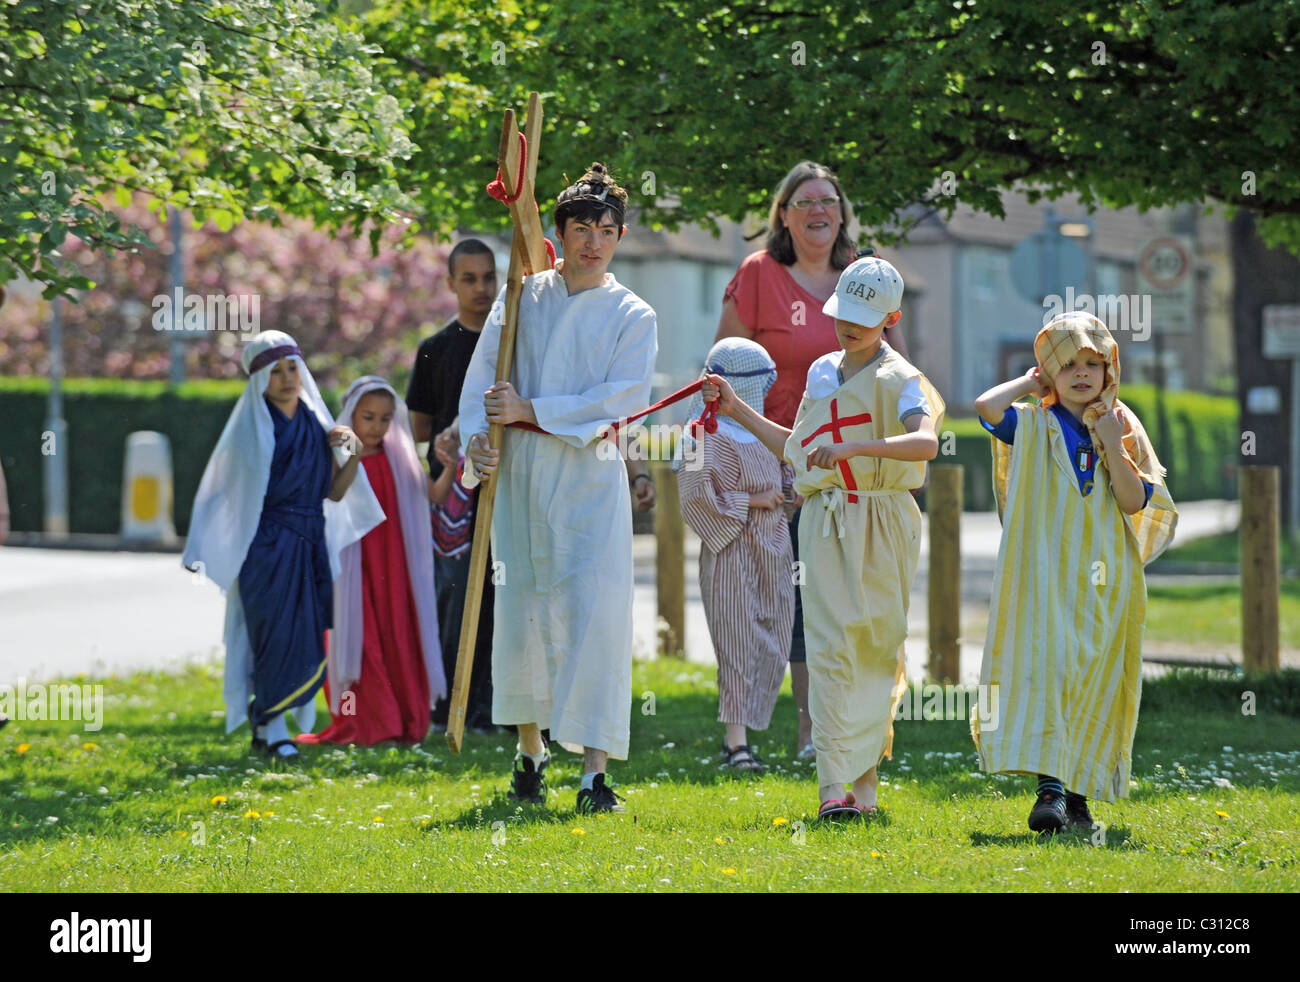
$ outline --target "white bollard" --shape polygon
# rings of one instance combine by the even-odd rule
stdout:
[[[157,542],[170,545],[177,541],[173,520],[173,473],[169,439],[163,434],[151,431],[139,431],[129,434],[126,444],[121,511],[121,534],[124,539]]]

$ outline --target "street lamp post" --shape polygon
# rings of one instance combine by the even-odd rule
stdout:
[[[185,380],[185,355],[182,331],[183,325],[184,298],[181,213],[176,207],[170,207],[170,231],[172,242],[172,251],[170,267],[172,303],[172,320],[169,341],[170,371],[170,382],[172,386],[180,386]]]
[[[69,531],[68,507],[67,428],[64,418],[61,385],[63,377],[62,340],[62,296],[56,296],[52,302],[50,346],[50,384],[45,431],[42,435],[44,490],[44,530],[51,538],[66,538]]]

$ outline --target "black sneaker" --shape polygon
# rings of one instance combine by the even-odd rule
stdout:
[[[625,808],[618,802],[622,799],[605,784],[605,774],[597,773],[594,778],[592,790],[582,789],[578,792],[576,810],[580,813],[588,814],[599,812],[625,812]]]
[[[544,756],[540,766],[535,766],[531,758],[517,752],[514,762],[511,785],[507,796],[512,800],[536,804],[546,804],[547,790],[544,773],[550,761],[549,755]]]
[[[1078,829],[1092,830],[1096,825],[1095,821],[1089,811],[1086,797],[1072,792],[1067,792],[1065,798],[1065,804],[1067,820],[1071,828]]]
[[[1046,791],[1039,794],[1028,820],[1030,831],[1049,834],[1061,831],[1068,826],[1067,810],[1064,796],[1052,791]]]

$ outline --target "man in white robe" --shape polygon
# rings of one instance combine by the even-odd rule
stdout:
[[[616,449],[601,440],[607,425],[648,405],[657,348],[655,311],[606,272],[622,234],[626,194],[597,164],[557,199],[555,222],[564,257],[553,270],[532,274],[523,285],[511,381],[494,384],[504,307],[504,290],[491,311],[468,369],[460,401],[460,422],[468,462],[463,481],[468,488],[494,476],[499,480],[492,531],[496,594],[493,655],[493,722],[518,725],[519,741],[510,795],[517,800],[546,803],[544,772],[549,760],[540,730],[569,750],[584,753],[584,773],[577,804],[580,812],[623,810],[605,782],[606,758],[626,759],[630,732],[633,573],[630,495],[625,467]],[[545,432],[509,427],[504,438],[504,459],[486,443],[491,422],[532,424]]]

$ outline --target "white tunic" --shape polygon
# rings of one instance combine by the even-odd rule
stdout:
[[[614,445],[599,438],[604,425],[647,407],[657,351],[656,316],[648,305],[607,273],[603,285],[571,296],[559,272],[545,270],[524,280],[511,382],[521,397],[530,399],[543,434],[507,427],[491,530],[497,588],[492,659],[493,721],[499,724],[537,723],[568,750],[601,749],[617,760],[627,756],[630,729],[633,577],[630,497],[624,464]],[[483,395],[494,384],[504,305],[504,290],[490,313],[467,371],[459,407],[462,442],[488,429]],[[477,484],[469,467],[463,483]]]

